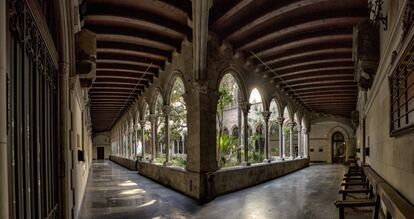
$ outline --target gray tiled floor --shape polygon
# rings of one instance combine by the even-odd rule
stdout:
[[[320,219],[327,218],[338,218],[338,212],[333,203],[340,198],[338,191],[345,167],[338,165],[314,165],[283,177],[240,191],[218,197],[214,200],[202,206],[190,198],[165,187],[109,161],[101,162],[93,162],[81,211],[80,219],[109,218],[117,218],[121,219],[134,218],[220,218],[276,218],[280,219],[289,218],[310,218]],[[368,210],[350,210],[348,218],[369,218]]]

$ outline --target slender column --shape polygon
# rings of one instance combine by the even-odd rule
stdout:
[[[151,124],[151,144],[152,148],[151,155],[151,160],[154,161],[156,157],[156,127],[157,115],[153,114],[150,114],[149,116]]]
[[[141,155],[142,159],[145,159],[145,149],[146,145],[145,140],[145,122],[146,124],[145,120],[140,120],[141,132],[141,140],[142,148]]]
[[[295,128],[297,128],[298,136],[297,135],[298,139],[298,146],[297,144],[298,150],[298,156],[296,157],[302,158],[303,154],[302,153],[302,132],[301,134],[302,130],[302,127],[300,125],[296,125],[298,126]]]
[[[237,151],[238,162],[241,163],[242,161],[241,153],[242,151],[242,137],[241,133],[242,129],[242,112],[240,108],[240,106],[239,105],[237,109],[238,117],[238,122],[237,126],[238,130],[238,153]]]
[[[134,126],[134,134],[135,144],[134,149],[135,153],[134,154],[134,158],[136,158],[138,156],[137,147],[140,145],[138,144],[139,140],[138,131],[139,127],[137,123]]]
[[[248,115],[250,108],[250,103],[246,102],[242,102],[241,104],[240,102],[240,107],[243,113],[243,137],[244,155],[244,163],[242,164],[249,166],[250,164],[248,160],[248,150],[249,152],[248,145]]]
[[[7,143],[7,96],[6,89],[7,85],[6,76],[6,59],[7,55],[6,36],[7,31],[6,14],[6,1],[0,1],[0,173],[1,177],[0,182],[0,218],[8,218],[9,216],[8,210],[9,205],[8,200],[8,179],[7,162],[8,160]]]
[[[271,161],[270,156],[269,139],[269,120],[271,113],[268,111],[266,111],[261,114],[263,114],[264,122],[265,123],[264,126],[265,142],[264,141],[265,154],[265,158],[264,162],[269,162]]]
[[[308,147],[309,137],[308,132],[310,131],[306,128],[304,128],[302,129],[304,141],[303,143],[303,147],[304,157],[307,158],[308,156]]]
[[[292,158],[294,158],[293,151],[293,130],[295,126],[295,124],[296,123],[292,122],[290,123],[289,124],[289,135],[290,143],[289,141],[290,149],[290,158],[294,159]]]
[[[284,141],[283,130],[283,123],[285,119],[282,117],[278,117],[277,120],[277,122],[279,126],[279,153],[281,160],[284,160],[285,158]]]
[[[169,120],[169,116],[171,112],[172,108],[170,105],[164,105],[162,109],[165,121],[165,138],[166,156],[166,160],[164,163],[165,166],[171,165],[170,160],[171,159],[170,156],[170,133]]]

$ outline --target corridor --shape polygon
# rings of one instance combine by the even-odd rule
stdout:
[[[80,219],[109,218],[117,218],[121,219],[134,218],[220,218],[278,218],[282,219],[287,218],[291,219],[316,218],[320,219],[327,218],[337,218],[338,213],[333,203],[340,198],[338,191],[345,167],[338,165],[314,165],[283,177],[243,190],[218,197],[214,200],[202,206],[192,199],[152,181],[132,171],[126,169],[110,161],[95,161],[92,166],[87,185],[80,215]],[[358,217],[351,217],[352,212],[347,212],[350,218],[369,218],[369,213],[363,212],[358,212]]]

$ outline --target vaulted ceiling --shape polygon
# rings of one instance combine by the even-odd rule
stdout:
[[[182,40],[187,37],[191,37],[191,30],[187,23],[189,15],[191,18],[191,1],[185,0],[86,0],[86,12],[83,16],[84,27],[97,34],[97,76],[89,92],[91,103],[91,113],[94,131],[98,132],[109,130],[124,113],[139,94],[143,92],[144,88],[149,86],[158,75],[159,69],[163,69],[166,61],[171,61],[172,52],[180,49]]]
[[[357,98],[357,86],[354,80],[354,64],[352,60],[352,40],[353,26],[368,16],[367,0],[242,0],[238,1],[230,0],[215,0],[210,13],[210,30],[215,33],[221,40],[229,42],[233,47],[235,51],[264,70],[263,77],[272,78],[271,82],[288,93],[306,107],[317,112],[326,113],[349,117],[355,106]]]
[[[348,117],[355,108],[357,96],[357,86],[354,80],[354,64],[352,60],[352,30],[354,25],[367,16],[367,0],[214,0],[209,17],[209,30],[223,41],[231,44],[235,52],[262,68],[263,77],[268,78],[271,83],[285,91],[309,110]],[[158,76],[159,70],[164,68],[165,61],[171,61],[173,50],[180,50],[181,42],[186,38],[191,40],[192,32],[188,22],[191,18],[192,8],[190,0],[86,0],[86,11],[83,15],[84,27],[97,34],[97,77],[90,90],[91,110],[94,132],[108,131],[126,111],[136,97]]]

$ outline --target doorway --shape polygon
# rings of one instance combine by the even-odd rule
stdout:
[[[102,160],[105,159],[104,147],[97,147],[97,158],[98,160]]]
[[[332,163],[343,163],[345,162],[346,154],[346,143],[343,134],[339,132],[335,132],[332,136]]]

